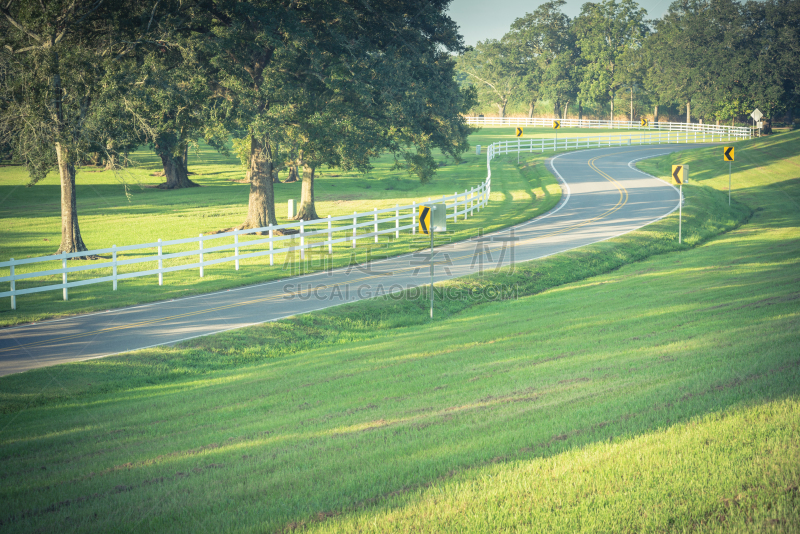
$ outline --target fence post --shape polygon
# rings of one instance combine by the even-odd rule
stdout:
[[[476,187],[474,186],[473,186],[470,191],[470,215],[474,217],[475,201],[475,191]]]
[[[378,219],[377,208],[374,208],[374,234],[375,232],[374,241],[376,243],[378,243]]]
[[[117,276],[118,272],[117,267],[117,255],[116,246],[114,243],[112,246],[112,253],[113,285],[113,290],[116,291],[117,289]]]
[[[240,266],[239,261],[239,256],[238,237],[238,233],[234,233],[235,257],[235,270],[237,270],[238,271]]]
[[[158,262],[159,274],[159,286],[163,286],[163,272],[161,272],[163,268],[163,260],[161,259],[162,253],[162,241],[160,237],[158,240],[159,245],[158,246],[158,254],[159,258]],[[237,261],[237,269],[238,267],[238,259]],[[237,253],[238,255],[238,250]]]
[[[464,216],[464,220],[467,220],[468,216],[468,210],[467,206],[468,198],[468,191],[469,190],[465,189],[464,194]]]
[[[68,300],[68,290],[66,286],[67,282],[67,273],[63,271],[62,276],[62,283],[64,284],[63,291],[63,300],[66,301]],[[62,252],[62,268],[65,269],[67,268],[66,252]]]
[[[304,220],[300,218],[300,260],[304,260],[305,259],[305,255],[304,230]]]
[[[412,200],[412,235],[416,235],[416,202]]]
[[[203,256],[203,241],[202,239],[203,235],[201,232],[199,235],[199,256],[200,266],[199,270],[201,279],[203,276],[204,278]]]
[[[357,211],[354,211],[353,224],[353,233],[352,244],[352,248],[356,249],[357,233],[357,220],[358,218]]]
[[[332,226],[331,215],[327,215],[328,223],[328,241],[329,241],[328,245],[329,255],[332,255]]]
[[[399,204],[396,203],[396,227],[395,238],[399,240],[399,228],[400,224],[399,213]]]
[[[15,283],[15,273],[14,258],[10,258],[10,275],[11,281],[10,279],[11,302],[11,309],[14,310],[16,309]]]
[[[270,266],[274,266],[274,256],[273,252],[272,252],[274,248],[273,237],[273,229],[271,224],[270,223],[269,230],[269,239],[270,261]]]
[[[458,218],[457,219],[458,211],[458,193],[454,191],[454,222],[457,222]]]

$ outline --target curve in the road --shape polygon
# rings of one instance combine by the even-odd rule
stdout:
[[[204,295],[48,321],[0,330],[0,376],[65,362],[85,360],[165,344],[278,319],[356,300],[393,293],[430,283],[428,251],[359,265]],[[492,234],[438,247],[434,250],[435,282],[519,262],[543,257],[611,238],[632,231],[671,213],[678,207],[679,193],[674,187],[633,168],[634,161],[697,146],[693,145],[661,145],[657,147],[636,147],[590,149],[565,153],[550,159],[550,166],[561,183],[564,193],[559,204],[547,214]]]

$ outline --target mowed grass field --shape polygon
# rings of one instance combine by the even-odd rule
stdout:
[[[496,531],[612,532],[623,531],[797,532],[800,521],[800,292],[800,134],[792,133],[737,143],[732,208],[727,205],[727,170],[718,147],[693,150],[679,156],[692,169],[693,185],[685,188],[684,245],[676,244],[677,215],[611,241],[484,276],[453,282],[458,286],[512,285],[520,289],[520,299],[476,304],[467,298],[441,303],[442,320],[423,321],[425,297],[376,300],[134,354],[60,366],[1,378],[0,455],[2,526],[7,531],[479,532]],[[640,164],[649,173],[666,177],[673,155]]]
[[[164,180],[151,174],[161,171],[160,160],[144,148],[130,157],[138,164],[117,173],[90,168],[80,168],[77,180],[77,196],[82,235],[89,248],[102,248],[193,237],[237,226],[246,220],[249,184],[235,182],[244,178],[244,170],[236,157],[228,158],[203,145],[198,151],[190,152],[189,169],[197,174],[190,177],[202,187],[171,191],[151,188]],[[276,255],[271,268],[268,256],[242,260],[239,272],[232,263],[206,267],[202,280],[197,269],[164,274],[164,286],[159,287],[157,275],[121,281],[115,293],[110,282],[69,289],[69,301],[62,300],[60,290],[19,296],[16,311],[11,310],[9,297],[0,300],[0,327],[54,317],[180,297],[282,278],[306,271],[368,261],[424,248],[429,241],[405,230],[397,240],[393,235],[381,236],[378,245],[367,239],[358,241],[356,250],[347,242],[334,246],[333,255],[321,261],[302,263],[286,254]],[[486,179],[486,151],[477,156],[473,147],[458,165],[443,156],[436,156],[442,166],[428,185],[400,170],[391,170],[393,159],[388,155],[374,161],[374,170],[365,175],[322,168],[314,186],[318,212],[322,217],[346,215],[419,202],[470,189]],[[57,250],[60,240],[60,186],[55,172],[34,187],[26,188],[27,176],[22,167],[4,167],[0,169],[0,261],[50,255]],[[489,206],[468,219],[449,224],[448,239],[459,240],[514,224],[548,211],[560,200],[561,191],[544,163],[548,154],[531,155],[522,173],[517,171],[515,160],[493,162],[493,187]],[[300,200],[300,182],[275,185],[276,207],[279,223],[287,223],[287,200]],[[480,130],[469,139],[471,143],[486,146],[510,128]],[[60,274],[17,282],[17,289],[61,282]],[[111,275],[109,268],[69,274],[70,281]],[[18,267],[16,273],[61,268],[61,261]],[[119,273],[158,268],[156,261],[119,267]],[[156,255],[156,248],[118,254],[119,260]],[[197,256],[164,260],[164,267],[197,262]],[[196,243],[163,249],[165,254],[198,248]],[[232,251],[205,254],[205,260],[232,255]],[[207,242],[205,247],[234,243],[231,238]],[[68,261],[69,266],[87,264],[84,260]],[[381,225],[381,229],[394,226],[394,222]],[[5,291],[9,289],[7,281],[0,286]],[[243,247],[242,253],[253,251]]]

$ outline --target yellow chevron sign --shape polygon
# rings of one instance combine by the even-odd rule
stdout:
[[[676,185],[682,185],[688,182],[689,174],[689,169],[688,165],[672,165],[672,173],[673,183]]]
[[[730,146],[732,147],[724,147],[723,156],[725,161],[731,162],[734,161],[734,147]]]
[[[648,126],[648,120],[644,118],[641,118],[641,126],[644,127]]]
[[[429,232],[430,225],[431,207],[425,206],[421,208],[419,216],[419,224],[420,232],[424,234],[428,234]]]
[[[517,127],[516,130],[516,137],[520,137],[523,136],[523,128],[521,127]]]
[[[560,121],[556,120],[554,120],[553,123],[553,129],[560,129]]]

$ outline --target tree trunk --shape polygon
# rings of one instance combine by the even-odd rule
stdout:
[[[105,167],[106,170],[112,170],[118,168],[119,166],[116,152],[114,148],[114,140],[109,140],[106,145],[106,149],[107,157]]]
[[[294,161],[289,166],[289,171],[288,176],[284,183],[290,183],[299,181],[298,172],[298,167]]]
[[[499,117],[502,119],[505,115],[505,111],[507,103],[507,99],[506,101],[502,101],[501,103],[496,104],[498,108],[499,113]]]
[[[192,187],[196,187],[199,185],[188,179],[188,172],[186,166],[185,161],[183,156],[173,156],[169,153],[165,153],[160,155],[166,179],[166,182],[159,185],[158,188],[163,189],[176,189]]]
[[[247,220],[238,229],[262,228],[271,225],[277,225],[272,177],[273,162],[268,138],[264,144],[254,136],[251,139],[250,172],[250,190]]]
[[[305,164],[303,168],[302,184],[300,205],[297,214],[294,219],[297,220],[303,219],[305,221],[315,220],[320,218],[315,210],[314,187],[314,178],[315,168],[309,165]]]
[[[686,123],[689,124],[691,123],[691,113],[690,102],[687,102],[686,107]]]
[[[76,197],[75,166],[70,160],[67,148],[56,142],[56,150],[61,186],[61,205],[62,233],[61,242],[57,253],[84,251],[88,250],[82,239],[79,227]]]
[[[658,105],[655,105],[654,114],[654,122],[657,123],[659,122]]]
[[[614,110],[614,100],[613,95],[610,102],[610,119],[613,126]]]
[[[156,143],[156,153],[160,156],[166,179],[166,182],[156,186],[161,189],[176,189],[192,187],[196,187],[199,185],[188,179],[188,171],[186,163],[188,156],[188,146],[184,144],[176,151],[174,146],[171,141],[167,141],[162,139]]]
[[[188,143],[183,146],[183,154],[180,158],[180,162],[182,169],[183,173],[185,173],[188,178],[189,173],[188,168]]]
[[[578,119],[581,120],[582,120],[582,110],[583,112],[582,104],[579,99],[578,104]]]
[[[562,118],[562,120],[567,120],[568,108],[570,102],[568,99],[564,106],[564,112]]]
[[[531,101],[529,104],[528,117],[530,120],[533,116],[535,104],[535,101]]]
[[[279,178],[278,168],[273,168],[272,177],[273,184],[278,184],[282,183]]]
[[[61,185],[61,207],[62,229],[61,242],[57,253],[84,251],[88,250],[82,239],[79,227],[76,197],[75,168],[67,148],[60,143],[56,141],[55,145]],[[60,134],[64,129],[62,102],[63,94],[60,77],[56,71],[52,78],[53,102],[53,119]],[[54,65],[58,68],[58,54],[54,53]]]
[[[561,113],[561,108],[560,101],[558,100],[554,100],[554,110],[553,114],[554,118],[556,118],[560,117]]]

